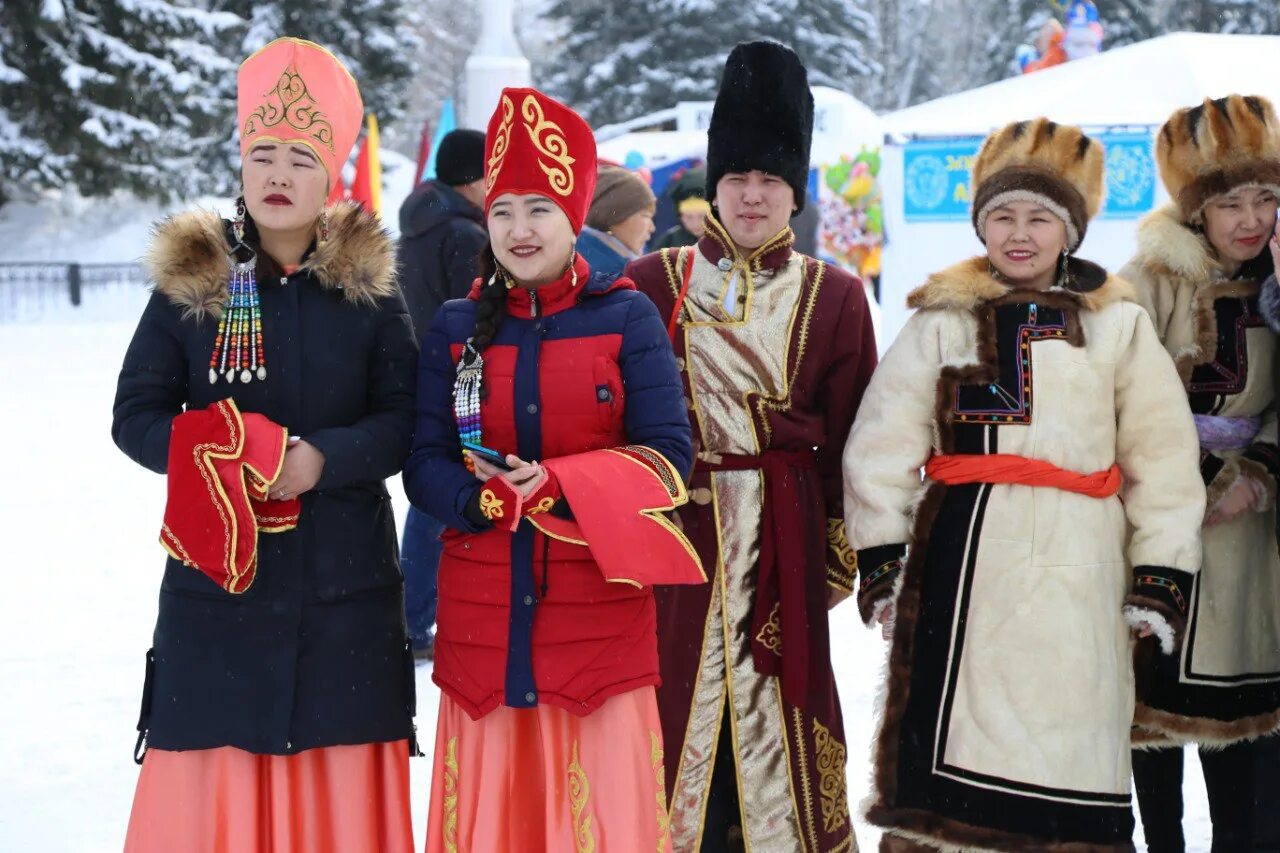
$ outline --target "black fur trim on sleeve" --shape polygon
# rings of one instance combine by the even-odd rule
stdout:
[[[865,624],[870,624],[874,615],[876,605],[893,594],[895,583],[902,569],[902,559],[906,552],[906,544],[893,544],[859,550],[857,555],[860,578],[858,593],[858,603],[860,614]]]

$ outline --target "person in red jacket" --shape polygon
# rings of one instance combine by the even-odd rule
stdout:
[[[470,299],[446,302],[422,341],[415,443],[403,480],[413,505],[445,523],[434,681],[442,689],[426,850],[669,850],[661,731],[655,690],[659,677],[653,584],[705,581],[695,550],[664,514],[687,501],[684,483],[692,465],[691,434],[676,361],[661,317],[630,280],[593,273],[574,247],[593,194],[597,159],[592,131],[575,112],[531,89],[506,89],[486,134],[486,215],[491,242]],[[494,449],[505,462],[500,466],[464,450],[464,443]]]

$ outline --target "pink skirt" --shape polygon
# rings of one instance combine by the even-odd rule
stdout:
[[[480,853],[485,850],[512,853],[576,852],[623,853],[671,851],[664,787],[663,752],[655,689],[649,686],[615,696],[590,715],[580,718],[551,705],[528,709],[501,707],[475,722],[447,696],[441,697],[436,741],[426,851],[432,853]]]
[[[408,764],[408,741],[319,748],[288,756],[257,755],[232,747],[187,751],[147,750],[139,778],[125,843],[125,853],[348,853],[352,851],[378,851],[382,853],[413,853]]]

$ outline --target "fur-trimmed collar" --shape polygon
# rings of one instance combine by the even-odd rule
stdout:
[[[987,256],[976,256],[930,276],[926,283],[909,294],[907,300],[908,307],[915,309],[946,309],[973,310],[983,303],[995,300],[1012,293],[1015,289],[992,277]],[[1133,287],[1122,279],[1109,275],[1101,268],[1089,262],[1073,258],[1070,269],[1077,279],[1093,287],[1079,290],[1053,289],[1048,293],[1068,295],[1075,298],[1084,310],[1097,311],[1114,302],[1136,300]]]
[[[143,260],[158,290],[183,310],[184,318],[199,320],[206,316],[219,317],[228,296],[228,282],[231,272],[227,224],[215,211],[199,209],[174,215],[154,225],[152,241]],[[323,288],[341,290],[346,301],[371,306],[380,298],[393,294],[397,286],[394,242],[375,217],[356,204],[345,202],[328,208],[329,239],[319,244],[299,269],[310,273]]]
[[[1134,260],[1138,265],[1158,276],[1171,275],[1195,284],[1207,284],[1225,278],[1223,269],[1213,256],[1211,248],[1206,238],[1183,223],[1175,206],[1168,205],[1145,216],[1139,223],[1136,234],[1138,248]]]

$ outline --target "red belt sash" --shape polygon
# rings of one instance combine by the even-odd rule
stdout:
[[[698,461],[696,471],[715,472],[759,470],[763,473],[764,487],[757,586],[750,633],[753,661],[757,673],[779,677],[784,699],[796,708],[807,709],[809,692],[822,686],[818,680],[830,661],[825,570],[825,520],[816,528],[810,523],[814,508],[797,495],[798,471],[817,469],[816,457],[811,451],[770,450],[760,455],[724,455],[716,462]]]
[[[1089,474],[1082,474],[1066,470],[1046,461],[1008,454],[972,455],[934,455],[925,466],[925,473],[932,480],[949,485],[977,483],[1026,485],[1036,487],[1049,487],[1097,498],[1105,498],[1116,495],[1124,481],[1119,466],[1114,464],[1110,468]]]

